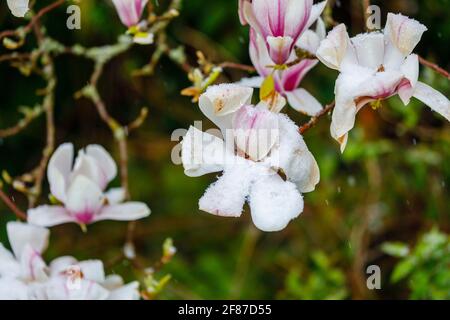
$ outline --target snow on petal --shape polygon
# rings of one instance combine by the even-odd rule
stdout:
[[[382,66],[384,57],[384,35],[379,32],[371,32],[373,33],[361,34],[356,36],[351,39],[351,43],[352,43],[355,49],[355,53],[358,61],[361,66],[367,67],[372,69],[377,70]]]
[[[317,51],[317,56],[320,61],[330,68],[337,70],[340,70],[345,58],[351,56],[352,52],[351,53],[352,48],[350,42],[349,36],[347,32],[345,24],[340,24],[330,31],[325,39],[321,43]]]
[[[51,227],[53,226],[71,222],[75,222],[75,220],[64,207],[60,206],[55,206],[44,205],[31,209],[29,209],[27,213],[27,220],[30,224],[43,227]]]
[[[210,119],[215,124],[224,132],[226,129],[231,127],[233,116],[235,112],[245,105],[250,104],[253,92],[252,88],[241,86],[234,84],[222,84],[218,85],[210,86],[205,93],[200,96],[199,102],[199,106],[204,115]]]
[[[287,99],[289,104],[297,111],[305,114],[311,116],[315,115],[323,109],[322,105],[318,102],[316,98],[303,88],[300,88],[293,91],[286,92]]]
[[[256,227],[265,232],[273,232],[283,230],[291,220],[299,216],[303,209],[303,199],[301,195],[294,184],[288,181],[284,181],[279,175],[275,174],[258,179],[251,188],[249,199],[252,219]]]
[[[389,13],[385,29],[385,33],[388,38],[395,47],[402,53],[404,57],[408,56],[414,49],[420,41],[422,36],[425,31],[427,31],[427,27],[415,20],[400,14]]]
[[[19,274],[19,264],[11,252],[4,247],[0,242],[0,279],[3,277],[11,277],[15,278],[20,275]]]
[[[414,97],[421,101],[433,110],[441,115],[449,121],[450,121],[450,103],[449,99],[439,92],[426,84],[422,83],[423,82],[418,82],[415,88]]]
[[[36,252],[41,253],[46,249],[48,245],[49,237],[50,233],[48,229],[24,223],[18,222],[8,222],[7,225],[7,232],[9,241],[12,249],[16,258],[19,259],[22,255],[24,248],[29,244]]]
[[[29,10],[29,0],[7,0],[7,4],[12,14],[17,17],[24,17],[25,15]]]
[[[206,174],[223,170],[226,159],[224,141],[211,134],[205,133],[191,126],[188,131],[182,142],[182,162],[187,176],[196,177]]]
[[[145,203],[139,202],[126,202],[122,204],[110,205],[104,206],[98,214],[93,217],[94,221],[108,220],[125,221],[132,221],[144,218],[150,215],[151,211]]]
[[[69,178],[72,168],[73,159],[74,155],[74,149],[72,143],[66,143],[59,146],[53,154],[49,161],[47,172],[47,177],[49,182],[50,188],[50,192],[59,200],[63,202],[66,200],[66,189],[68,188]]]

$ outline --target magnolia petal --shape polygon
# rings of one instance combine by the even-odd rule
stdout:
[[[227,128],[231,128],[232,119],[235,112],[245,105],[250,104],[253,92],[252,88],[240,86],[235,84],[219,84],[221,85],[210,86],[205,93],[200,96],[199,102],[199,106],[204,115],[210,119],[214,123],[224,132]]]
[[[289,36],[283,36],[285,37],[279,36],[276,37],[272,36],[268,36],[266,39],[269,51],[269,54],[273,62],[280,65],[284,64],[289,58],[291,53],[291,50],[294,44],[294,39]]]
[[[246,161],[245,162],[226,169],[221,177],[207,189],[205,193],[199,201],[199,209],[212,214],[227,217],[238,217],[242,214],[243,206],[249,193],[250,187],[255,175],[253,167],[256,164]]]
[[[298,40],[296,44],[296,46],[312,54],[316,54],[317,50],[320,46],[321,40],[317,34],[317,33],[311,30],[306,30]]]
[[[245,86],[253,88],[260,88],[264,80],[264,78],[262,77],[256,76],[258,77],[243,78],[239,81],[235,83],[241,86]]]
[[[64,207],[58,206],[54,206],[44,205],[31,209],[29,209],[27,213],[27,219],[28,223],[38,226],[45,227],[50,227],[71,222],[75,222],[75,220],[68,212]]]
[[[17,259],[18,259],[22,256],[22,252],[27,245],[30,245],[33,249],[39,253],[42,253],[47,248],[50,234],[49,230],[41,227],[35,226],[29,224],[18,222],[8,222],[7,225],[7,232],[10,244],[14,254]]]
[[[303,209],[303,198],[293,183],[284,180],[279,175],[275,174],[258,179],[251,188],[249,199],[252,219],[256,227],[261,230],[267,232],[274,232],[284,229],[291,220],[299,216]]]
[[[82,261],[77,263],[76,266],[79,267],[84,279],[89,280],[100,283],[103,283],[105,280],[105,274],[104,269],[103,262],[99,260],[85,260],[87,261]]]
[[[4,247],[0,242],[0,278],[5,277],[10,277],[15,278],[19,276],[20,272],[20,268],[19,264],[11,252]]]
[[[251,3],[252,0],[239,0],[238,7],[238,11],[240,22],[242,25],[246,25],[248,24],[247,20],[245,16],[244,10],[244,6],[246,2]]]
[[[24,17],[25,15],[29,10],[29,0],[7,0],[7,4],[12,14],[17,17]]]
[[[322,105],[318,102],[316,98],[303,88],[300,88],[293,91],[287,92],[286,91],[286,95],[289,105],[297,111],[305,114],[311,116],[315,115],[323,109]]]
[[[270,57],[268,49],[264,40],[261,35],[257,33],[254,29],[250,29],[250,37],[249,54],[253,65],[259,74],[263,79],[273,72],[273,68],[269,67],[275,64]]]
[[[133,40],[134,43],[142,45],[149,45],[154,43],[154,35],[153,33],[145,32],[138,32],[138,33],[134,35]]]
[[[413,19],[407,17],[400,14],[395,14],[389,13],[387,19],[385,30],[385,34],[394,46],[402,53],[404,57],[408,56],[414,49],[420,41],[423,34],[428,29],[424,25]]]
[[[132,221],[144,218],[150,215],[151,211],[145,203],[139,202],[125,202],[127,203],[113,205],[105,206],[101,209],[100,213],[94,217],[94,221],[108,220],[125,221]]]
[[[130,27],[138,24],[146,4],[148,0],[112,0],[115,6],[119,16],[122,22],[125,26]]]
[[[139,291],[139,282],[135,281],[118,288],[111,291],[108,297],[108,300],[139,300],[140,296]]]
[[[308,21],[305,27],[305,29],[309,29],[316,21],[321,20],[320,17],[324,10],[327,4],[327,1],[323,1],[321,2],[316,4],[312,6],[311,13],[309,17]]]
[[[51,279],[46,287],[46,292],[48,300],[106,300],[109,295],[109,291],[96,282],[80,278],[71,278],[67,276],[60,276],[58,277],[54,277]]]
[[[108,202],[108,204],[112,205],[113,204],[118,204],[124,201],[126,197],[125,191],[124,188],[113,188],[109,190],[104,194]]]
[[[317,51],[317,56],[320,61],[330,68],[337,70],[341,70],[341,65],[351,49],[350,46],[350,40],[346,28],[345,24],[340,24],[330,31],[325,39],[321,43]]]
[[[26,279],[28,281],[36,281],[40,282],[45,281],[48,279],[47,271],[47,267],[41,256],[42,255],[29,244],[27,244],[23,249],[22,253],[20,257],[20,261],[21,275],[22,279]]]
[[[115,162],[111,156],[102,146],[98,145],[90,145],[86,147],[86,154],[96,160],[96,163],[100,171],[101,180],[103,188],[111,181],[116,177],[117,173],[117,166]]]
[[[106,276],[106,277],[102,284],[102,286],[108,290],[112,291],[113,290],[118,289],[124,285],[124,282],[122,277],[118,275],[114,274]]]
[[[384,51],[384,35],[379,32],[374,32],[370,33],[362,34],[356,36],[351,39],[359,65],[372,69],[377,70],[382,66],[385,52]]]
[[[66,274],[69,267],[75,266],[78,262],[74,257],[68,256],[63,256],[55,259],[50,263],[49,268],[50,272],[50,276],[53,277],[64,274]]]
[[[28,286],[23,282],[16,279],[5,277],[0,277],[0,300],[28,300],[29,298],[28,290]]]
[[[448,98],[438,91],[424,83],[418,82],[415,88],[414,97],[421,101],[433,110],[441,115],[449,121],[450,121],[450,102]]]
[[[401,71],[404,75],[404,76],[410,83],[411,87],[415,87],[418,81],[419,75],[419,58],[416,54],[412,54],[407,57],[401,67]]]
[[[278,139],[278,120],[276,114],[267,110],[264,106],[259,106],[255,107],[251,106],[243,106],[236,114],[233,123],[233,132],[237,148],[245,153],[253,160],[258,161],[264,158],[270,151]]]
[[[185,171],[184,171],[187,176],[196,177],[206,174],[223,170],[226,158],[224,141],[211,134],[205,133],[191,126],[182,143],[182,161]]]
[[[68,182],[72,168],[72,164],[74,155],[74,151],[72,143],[66,143],[59,146],[50,159],[48,164],[47,175],[50,187],[50,191],[52,195],[62,202],[66,201],[66,194]]]
[[[283,71],[281,76],[282,88],[286,91],[292,91],[297,88],[304,77],[310,70],[316,66],[319,61],[316,59],[303,59],[301,62]]]
[[[99,186],[91,180],[82,175],[78,175],[72,183],[68,191],[67,195],[66,208],[71,215],[80,223],[87,224],[93,221],[94,217],[103,205],[105,198]]]

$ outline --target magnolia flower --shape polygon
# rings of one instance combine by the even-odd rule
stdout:
[[[132,34],[134,42],[140,44],[152,44],[155,36],[151,33],[141,30],[143,29],[140,20],[148,0],[112,0],[121,21],[128,29],[128,33]]]
[[[357,112],[368,103],[385,99],[398,94],[406,106],[412,97],[417,98],[450,121],[450,101],[443,95],[427,85],[418,81],[419,69],[419,61],[418,56],[412,53],[427,28],[418,22],[402,15],[389,13],[384,33],[374,32],[359,35],[350,39],[345,26],[342,24],[334,28],[320,46],[317,53],[318,58],[327,66],[340,72],[335,88],[336,104],[333,114],[331,128],[331,135],[341,144],[341,152],[345,149],[348,137],[348,132],[353,128]]]
[[[25,15],[29,10],[29,0],[7,0],[7,4],[12,14],[17,17],[24,17]]]
[[[55,259],[48,267],[42,258],[42,253],[47,248],[49,236],[49,230],[44,228],[17,222],[11,222],[7,224],[8,236],[13,252],[7,250],[0,243],[0,300],[52,300],[59,299],[72,300],[77,299],[90,300],[99,299],[122,300],[139,299],[138,283],[134,282],[124,285],[121,277],[115,275],[105,276],[102,262],[98,260],[91,260],[79,262],[71,257],[63,257]]]
[[[313,0],[255,0],[251,1],[241,1],[240,13],[241,21],[248,24],[261,36],[267,47],[270,57],[275,64],[282,65],[286,63],[290,56],[295,44],[305,30],[309,28],[320,15],[326,2],[323,2],[313,6]]]
[[[250,58],[260,77],[246,78],[242,79],[239,84],[254,87],[261,87],[265,78],[269,76],[273,76],[275,84],[275,90],[285,97],[291,106],[296,110],[311,116],[315,115],[322,109],[322,105],[308,92],[304,88],[298,88],[305,75],[318,63],[318,59],[303,59],[299,62],[284,70],[276,70],[272,67],[274,63],[270,57],[268,50],[261,36],[252,29],[250,31]],[[322,20],[318,17],[316,30],[307,30],[297,41],[296,46],[302,49],[312,55],[315,55],[321,40],[325,38],[325,26]],[[298,58],[293,50],[287,62],[288,64],[295,61]],[[320,12],[323,10],[326,3],[322,2],[320,5]]]
[[[319,180],[319,170],[317,164],[298,131],[298,127],[285,115],[269,111],[269,106],[263,101],[256,106],[250,105],[253,89],[246,87],[242,87],[235,84],[224,84],[210,87],[200,98],[199,105],[204,114],[221,129],[225,140],[191,127],[182,142],[182,160],[186,175],[195,177],[210,173],[223,171],[223,175],[209,187],[199,201],[199,209],[215,215],[230,217],[239,217],[242,213],[245,202],[249,202],[253,223],[263,231],[279,231],[286,227],[289,221],[297,217],[303,210],[303,199],[301,193],[313,191]],[[284,179],[278,172],[283,172]]]
[[[114,161],[104,148],[98,145],[88,145],[85,150],[80,150],[74,164],[72,164],[74,151],[72,144],[67,143],[60,146],[50,159],[47,173],[51,194],[63,205],[44,205],[28,211],[28,222],[36,225],[48,227],[60,224],[72,222],[84,225],[103,220],[111,220],[128,221],[140,219],[149,215],[150,211],[146,204],[139,202],[129,202],[121,203],[125,197],[124,189],[118,188],[105,192],[105,189],[109,182],[113,180],[117,174],[117,168]]]

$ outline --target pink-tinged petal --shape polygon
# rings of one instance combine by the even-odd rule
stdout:
[[[139,300],[140,296],[139,291],[139,282],[135,281],[128,284],[122,286],[111,291],[108,297],[108,300]]]
[[[256,164],[250,161],[244,161],[243,163],[237,164],[226,169],[221,177],[207,189],[205,193],[199,201],[199,209],[214,215],[229,217],[239,217],[242,213],[244,204],[249,193],[251,185],[255,178],[255,168]]]
[[[421,82],[417,82],[414,93],[414,97],[421,101],[433,110],[441,115],[450,122],[450,103],[449,99],[439,92],[426,84]]]
[[[351,39],[352,44],[355,49],[356,58],[360,66],[366,67],[372,69],[376,71],[383,65],[383,61],[385,53],[384,48],[384,34],[377,32],[373,32],[371,33],[361,34]]]
[[[248,24],[247,20],[245,16],[244,10],[245,4],[246,2],[250,4],[251,4],[252,0],[239,0],[238,7],[238,11],[240,22],[242,25],[246,25]]]
[[[186,176],[196,177],[215,172],[222,171],[226,162],[226,151],[224,141],[211,134],[205,133],[191,126],[188,132],[182,142],[182,161]]]
[[[50,187],[50,192],[59,200],[63,202],[66,200],[66,192],[67,190],[69,177],[72,169],[74,153],[73,146],[71,143],[66,143],[59,146],[50,159],[48,166],[47,175]]]
[[[312,6],[311,12],[307,23],[305,27],[305,29],[309,29],[315,22],[319,20],[321,21],[320,17],[322,14],[327,4],[327,1],[323,1],[321,2],[316,4]]]
[[[117,173],[117,166],[115,162],[111,156],[102,146],[98,145],[90,145],[86,147],[86,154],[91,157],[95,159],[100,172],[100,177],[102,181],[101,186],[106,187],[106,185],[116,177]]]
[[[423,34],[428,28],[417,21],[409,18],[400,14],[393,14],[389,12],[385,29],[385,33],[387,37],[394,46],[402,53],[403,57],[405,57],[412,53],[414,49],[420,41]]]
[[[320,61],[330,68],[337,70],[341,70],[342,66],[349,64],[356,63],[355,54],[354,54],[346,28],[345,24],[340,24],[330,31],[325,39],[321,43],[317,51],[317,56]]]
[[[415,87],[418,81],[419,73],[419,60],[417,55],[413,54],[409,56],[405,60],[403,64],[400,69],[404,75],[404,79],[400,84],[398,88],[398,94],[404,104],[407,105],[409,104],[410,100],[414,93]]]
[[[130,27],[138,24],[146,4],[149,0],[112,0],[115,6],[119,16],[122,22],[125,26]]]
[[[64,207],[58,206],[54,206],[45,205],[30,209],[29,209],[27,213],[27,220],[30,224],[43,227],[50,227],[71,222],[75,222],[75,220],[68,212]]]
[[[271,74],[274,69],[269,67],[275,65],[270,56],[265,42],[263,38],[252,28],[250,31],[250,41],[249,52],[252,63],[260,76],[264,78]]]
[[[204,115],[207,117],[221,129],[224,135],[226,129],[231,128],[232,121],[234,113],[243,106],[250,103],[252,98],[253,90],[252,88],[240,86],[235,84],[219,84],[221,85],[210,86],[205,93],[200,96],[199,102],[199,106]]]
[[[269,111],[265,108],[260,106],[255,107],[251,106],[243,106],[236,114],[233,123],[233,131],[237,148],[249,156],[252,160],[257,161],[261,160],[268,154],[279,138],[278,121],[277,114]]]
[[[109,291],[96,282],[84,279],[79,277],[71,278],[67,276],[52,277],[46,287],[46,293],[48,300],[106,300],[109,295]]]
[[[150,215],[150,210],[145,203],[137,202],[127,202],[122,204],[104,206],[99,213],[94,218],[95,221],[107,220],[124,221],[132,221],[144,218]]]
[[[105,280],[105,275],[103,262],[99,260],[86,260],[84,261],[78,262],[75,266],[79,267],[84,279],[100,283],[103,283]]]
[[[286,91],[286,95],[289,105],[297,111],[305,114],[311,116],[315,115],[322,110],[322,105],[318,102],[316,98],[304,89],[300,88],[293,91],[287,92]]]
[[[257,228],[265,232],[272,232],[279,231],[285,228],[291,220],[299,216],[303,210],[303,199],[301,195],[294,184],[288,181],[284,181],[278,174],[274,174],[259,179],[252,185],[249,197],[250,209],[253,222]]]
[[[313,68],[318,64],[318,60],[314,59],[304,59],[299,63],[293,66],[282,72],[281,79],[282,84],[282,88],[286,91],[292,91],[296,89],[306,74]]]
[[[281,65],[285,63],[289,59],[294,43],[294,39],[289,36],[285,36],[283,37],[279,36],[275,37],[269,35],[266,39],[269,51],[269,54],[272,60],[277,64]]]
[[[66,206],[67,210],[70,214],[79,224],[88,224],[94,221],[95,216],[103,205],[105,201],[104,195],[98,185],[82,175],[78,175],[72,183],[68,191]]]
[[[22,281],[13,278],[5,277],[0,277],[0,300],[29,300],[29,292],[28,285]]]
[[[20,259],[21,277],[28,281],[35,281],[39,282],[46,281],[48,278],[47,271],[47,267],[41,256],[39,252],[32,248],[31,244],[27,244],[23,249]]]
[[[50,234],[48,229],[24,223],[18,222],[9,222],[7,225],[7,232],[10,244],[16,258],[20,258],[22,256],[22,252],[27,245],[30,245],[33,249],[39,253],[41,253],[47,248]]]

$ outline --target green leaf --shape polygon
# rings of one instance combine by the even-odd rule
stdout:
[[[399,258],[403,258],[407,256],[410,252],[409,248],[406,244],[399,242],[387,242],[389,243],[384,243],[381,248],[383,252],[389,255]]]

